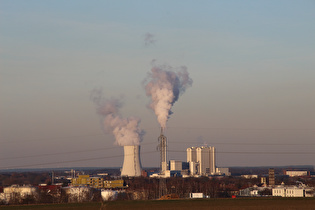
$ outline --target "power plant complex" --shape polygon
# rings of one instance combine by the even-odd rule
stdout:
[[[173,160],[167,161],[167,139],[163,132],[162,128],[160,135],[158,138],[159,143],[157,148],[160,153],[160,172],[157,174],[152,174],[151,177],[161,177],[182,176],[182,177],[197,176],[226,175],[230,175],[228,168],[216,168],[216,151],[215,147],[208,146],[194,147],[190,147],[186,149],[187,161],[185,162],[177,160]],[[123,166],[121,170],[121,176],[136,177],[141,175],[142,170],[140,156],[140,145],[132,145],[130,146],[124,146],[124,159]]]

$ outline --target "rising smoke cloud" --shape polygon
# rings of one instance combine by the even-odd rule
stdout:
[[[101,89],[92,89],[90,98],[96,106],[97,113],[100,115],[103,127],[105,132],[114,134],[115,140],[115,144],[121,146],[139,145],[143,138],[145,132],[139,128],[140,120],[139,118],[133,117],[126,118],[122,118],[119,111],[123,105],[121,99],[114,98],[106,99],[103,95]]]
[[[157,41],[154,39],[154,35],[150,33],[146,33],[144,36],[145,47],[146,46],[148,46],[153,44]]]
[[[164,128],[166,127],[166,123],[172,113],[171,109],[174,104],[178,99],[180,95],[184,93],[186,89],[192,85],[192,80],[189,75],[185,66],[175,69],[170,66],[166,65],[155,65],[155,62],[152,62],[152,66],[151,72],[149,72],[146,78],[143,83],[146,91],[146,95],[151,97],[151,102],[149,106],[155,113],[158,121],[161,127]]]

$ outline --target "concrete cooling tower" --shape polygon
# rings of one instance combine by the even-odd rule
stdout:
[[[130,177],[141,176],[141,170],[140,151],[140,146],[132,145],[134,146],[124,146],[124,161],[123,166],[121,172],[121,176],[128,176]]]

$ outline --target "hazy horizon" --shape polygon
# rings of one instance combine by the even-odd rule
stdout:
[[[143,167],[159,167],[159,154],[156,148],[161,129],[156,116],[149,107],[150,99],[146,94],[144,82],[154,64],[175,70],[185,68],[193,82],[172,106],[172,113],[166,123],[165,135],[168,139],[168,160],[172,159],[186,161],[186,147],[207,145],[216,147],[217,167],[234,166],[256,166],[315,165],[315,30],[315,2],[310,0],[300,1],[281,0],[277,1],[199,1],[127,1],[84,1],[0,0],[0,48],[0,169],[30,167],[121,167],[123,162],[123,148],[114,144],[115,139],[112,133],[106,133],[103,121],[97,113],[95,104],[90,99],[91,91],[100,89],[106,98],[117,98],[121,99],[120,117],[125,118],[139,119],[139,129],[145,130],[141,144],[141,159]]]

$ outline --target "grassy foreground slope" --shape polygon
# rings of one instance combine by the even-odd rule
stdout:
[[[103,203],[88,203],[66,204],[33,205],[15,206],[0,206],[0,210],[28,210],[32,209],[37,210],[75,210],[113,210],[121,209],[125,210],[136,210],[140,209],[157,210],[196,210],[210,209],[219,210],[227,209],[236,210],[246,209],[265,210],[265,209],[284,210],[290,209],[291,210],[299,209],[308,210],[315,209],[315,198],[238,198],[236,199],[214,199],[182,200],[144,201],[116,201]]]

